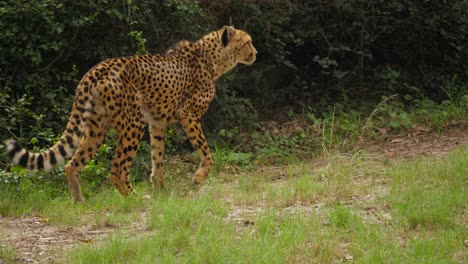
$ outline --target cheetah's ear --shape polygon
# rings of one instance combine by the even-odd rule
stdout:
[[[222,34],[221,39],[223,46],[226,47],[229,41],[234,34],[235,28],[231,26],[224,26],[223,28],[224,30]]]

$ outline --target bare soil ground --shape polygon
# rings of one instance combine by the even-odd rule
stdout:
[[[113,233],[123,228],[129,231],[143,231],[139,225],[133,225],[122,227],[113,227],[88,225],[72,227],[61,227],[50,224],[48,219],[26,216],[21,218],[0,218],[0,246],[13,248],[15,252],[15,263],[56,263],[57,256],[62,255],[63,251],[83,243],[92,243],[106,239]],[[408,134],[402,134],[384,135],[384,139],[369,141],[361,144],[361,148],[367,150],[372,154],[378,155],[390,159],[410,159],[417,156],[442,156],[454,149],[461,146],[468,146],[468,122],[458,122],[447,125],[440,133],[424,127],[418,127]],[[237,212],[232,212],[232,218],[236,218]],[[251,223],[242,220],[243,226]],[[0,258],[0,264],[8,263]]]
[[[57,255],[67,250],[80,243],[89,243],[105,239],[114,230],[106,227],[101,227],[97,228],[93,226],[65,227],[60,227],[49,224],[47,219],[35,217],[25,217],[21,218],[0,218],[0,237],[2,244],[13,247],[15,249],[18,259],[15,260],[16,263],[53,263]],[[0,259],[0,263],[5,263]]]
[[[455,148],[462,146],[468,146],[468,121],[459,121],[461,122],[448,123],[440,133],[423,126],[418,126],[410,132],[406,134],[402,134],[384,135],[385,139],[384,141],[370,140],[372,141],[362,144],[361,143],[361,148],[369,150],[372,153],[393,159],[402,159],[413,158],[420,155],[427,156],[441,156],[446,154]]]

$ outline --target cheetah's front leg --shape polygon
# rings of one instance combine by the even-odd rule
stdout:
[[[201,158],[201,161],[198,169],[195,174],[194,183],[200,185],[204,183],[213,164],[213,159],[204,135],[202,129],[201,122],[201,118],[197,117],[193,117],[192,115],[179,113],[179,118],[182,125],[192,145],[197,148],[198,151]]]

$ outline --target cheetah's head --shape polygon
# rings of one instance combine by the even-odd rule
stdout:
[[[250,65],[254,63],[256,59],[257,51],[253,45],[251,36],[243,31],[235,28],[231,26],[225,26],[219,30],[221,41],[224,47],[224,55],[229,58],[230,61],[234,63],[234,65],[239,63],[243,64]]]

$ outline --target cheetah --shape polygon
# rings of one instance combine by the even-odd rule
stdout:
[[[163,165],[164,141],[168,124],[180,122],[191,144],[198,150],[201,160],[193,182],[198,185],[203,184],[213,164],[213,158],[202,130],[201,117],[206,111],[215,94],[215,81],[238,64],[252,65],[256,59],[257,51],[253,45],[251,36],[246,32],[230,26],[225,26],[220,29],[207,34],[196,42],[182,41],[163,54],[146,54],[137,56],[113,58],[102,61],[87,72],[78,84],[72,109],[64,132],[56,144],[47,150],[37,153],[27,151],[16,140],[7,140],[6,145],[12,163],[33,170],[49,170],[71,157],[64,169],[73,200],[78,203],[84,201],[79,181],[79,176],[84,167],[95,154],[104,141],[108,130],[113,127],[117,135],[117,144],[110,172],[109,179],[122,196],[135,193],[129,178],[130,168],[143,135],[145,122],[149,124],[152,167],[150,179],[155,187],[160,188],[164,187],[164,169]]]

